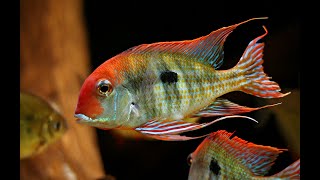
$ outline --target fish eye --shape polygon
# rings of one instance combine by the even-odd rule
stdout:
[[[111,93],[113,89],[111,83],[107,80],[102,80],[98,82],[97,87],[98,94],[102,96],[107,96]]]
[[[54,115],[50,115],[49,117],[49,121],[50,125],[53,129],[55,131],[59,131],[61,127],[62,126],[60,121],[56,121],[54,120],[55,116]]]
[[[192,153],[190,153],[187,158],[187,162],[190,167],[192,163]]]
[[[60,127],[61,127],[61,123],[58,121],[59,122],[55,122],[53,125],[54,130],[59,131]]]

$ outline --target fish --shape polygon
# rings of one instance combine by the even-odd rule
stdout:
[[[217,130],[219,131],[213,132],[204,139],[194,152],[193,152],[187,157],[187,161],[190,166],[188,180],[198,180],[231,179],[237,180],[248,179],[246,180],[263,179],[277,180],[284,179],[300,179],[300,159],[297,160],[283,170],[273,175],[267,176],[266,175],[271,168],[280,153],[288,149],[279,149],[274,147],[255,144],[242,139],[236,136],[230,137],[234,134],[223,130]]]
[[[20,159],[24,159],[36,156],[37,155],[44,151],[52,144],[62,137],[65,132],[66,132],[68,127],[65,118],[50,104],[42,98],[33,94],[26,92],[20,92]]]
[[[191,40],[161,42],[149,44],[142,44],[128,49],[109,59],[96,68],[85,80],[81,87],[74,115],[78,123],[84,124],[106,130],[111,129],[131,129],[156,139],[167,141],[177,141],[188,140],[202,137],[192,137],[180,135],[181,133],[200,129],[227,118],[246,118],[258,122],[252,118],[240,114],[280,104],[272,104],[254,108],[239,105],[219,96],[234,91],[240,91],[260,98],[279,98],[290,94],[290,92],[283,94],[278,84],[270,79],[262,69],[264,43],[257,42],[268,34],[267,29],[263,26],[265,33],[250,42],[239,61],[234,67],[227,70],[218,70],[223,63],[224,55],[223,46],[227,37],[234,29],[240,25],[256,19],[266,19],[267,17],[260,18],[254,18],[226,27],[214,31],[207,35]],[[207,123],[187,122],[184,119],[199,117],[216,117],[223,116]]]

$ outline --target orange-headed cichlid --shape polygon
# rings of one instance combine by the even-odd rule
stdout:
[[[242,117],[251,118],[244,116],[235,116],[238,114],[248,112],[273,105],[256,108],[251,108],[239,105],[219,97],[229,92],[240,91],[262,98],[279,98],[288,94],[282,94],[277,83],[270,80],[263,70],[263,53],[264,43],[257,43],[267,32],[251,41],[236,66],[228,70],[218,70],[224,59],[223,45],[228,35],[238,26],[252,20],[265,18],[254,18],[243,22],[216,30],[205,36],[192,40],[143,44],[129,49],[117,55],[106,61],[92,72],[87,78],[81,88],[75,115],[79,122],[103,129],[117,128],[122,129],[132,129],[161,140],[186,140],[194,138],[179,135],[180,133],[202,128],[222,119],[232,117]],[[207,116],[226,116],[211,122],[199,124],[199,123],[185,121],[186,118]]]
[[[241,180],[245,179],[249,180],[262,179],[276,180],[289,179],[300,179],[300,158],[279,173],[269,176],[265,176],[268,172],[278,156],[285,149],[280,149],[268,146],[257,145],[239,138],[235,136],[231,138],[233,134],[223,130],[219,130],[208,135],[197,148],[195,151],[188,156],[188,163],[191,164],[189,172],[188,180],[203,180],[226,179]]]

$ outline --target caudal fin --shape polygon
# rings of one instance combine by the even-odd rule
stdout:
[[[263,26],[266,32],[262,35],[256,38],[250,42],[242,56],[236,67],[241,70],[249,83],[243,86],[240,90],[244,92],[258,97],[267,98],[278,98],[283,97],[291,93],[284,93],[278,92],[281,90],[278,84],[274,81],[270,81],[271,77],[269,77],[264,73],[262,63],[263,65],[263,53],[264,43],[257,43],[257,41],[263,38],[268,33],[267,29]]]
[[[280,172],[272,176],[275,177],[285,179],[300,179],[300,159],[299,159],[292,164]]]

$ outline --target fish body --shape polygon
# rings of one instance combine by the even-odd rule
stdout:
[[[44,100],[37,96],[29,94],[30,93],[20,92],[20,159],[31,157],[38,154],[43,151],[51,144],[58,140],[65,133],[67,129],[67,125],[65,120],[63,116],[54,109]]]
[[[233,103],[225,99],[218,98],[222,95],[233,91],[240,91],[264,98],[278,98],[287,95],[280,93],[280,87],[264,73],[262,65],[263,61],[262,56],[264,44],[256,42],[264,37],[267,33],[251,41],[237,65],[229,70],[218,70],[223,61],[223,45],[227,37],[237,26],[254,19],[250,19],[241,23],[219,29],[205,36],[192,40],[143,44],[129,49],[106,61],[91,73],[85,81],[81,88],[75,115],[79,122],[104,129],[116,128],[123,129],[133,129],[147,135],[164,140],[178,140],[182,136],[175,135],[183,132],[198,129],[206,126],[211,123],[201,124],[186,122],[186,118],[213,116],[228,116],[248,112],[262,108],[250,108]]]
[[[268,172],[279,154],[283,152],[285,149],[280,149],[269,146],[256,145],[256,144],[249,142],[235,136],[231,138],[233,134],[223,130],[219,130],[208,135],[197,148],[194,152],[189,155],[188,160],[191,163],[188,180],[198,180],[231,179],[237,180],[246,179],[250,180],[261,179],[279,180],[282,179],[300,179],[300,159],[296,161],[279,173],[269,176],[265,176]]]

